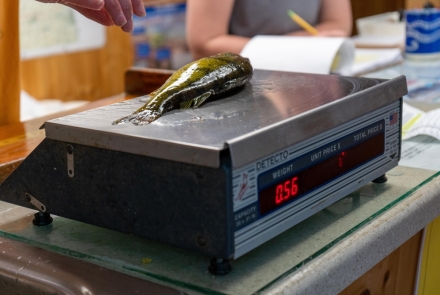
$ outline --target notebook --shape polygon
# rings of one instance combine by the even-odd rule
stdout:
[[[251,39],[242,50],[241,55],[249,58],[254,68],[258,69],[299,72],[321,74],[338,74],[348,76],[356,75],[395,63],[399,62],[402,58],[400,50],[396,48],[384,49],[357,49],[354,43],[350,38],[336,37],[278,36],[266,36],[260,35]]]

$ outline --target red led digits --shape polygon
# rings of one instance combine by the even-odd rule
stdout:
[[[343,161],[345,154],[345,152],[342,152],[338,159],[338,164],[339,168],[342,168],[344,165],[344,161]]]
[[[298,187],[297,182],[298,176],[297,178],[296,176],[291,179],[286,180],[283,184],[276,185],[275,202],[277,204],[279,204],[295,196],[298,192]]]
[[[291,194],[293,196],[295,196],[298,192],[298,188],[297,181],[298,177],[294,176],[296,177],[292,178]]]
[[[282,185],[278,185],[276,188],[276,195],[275,199],[276,203],[277,204],[281,203],[283,200],[283,187]]]

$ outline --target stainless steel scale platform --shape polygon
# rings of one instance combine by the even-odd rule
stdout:
[[[0,200],[39,210],[33,224],[43,225],[51,222],[50,214],[57,215],[165,243],[215,257],[211,262],[210,270],[214,273],[227,273],[230,269],[226,260],[239,257],[371,181],[386,181],[385,173],[397,165],[400,157],[402,98],[407,92],[405,76],[388,80],[281,72],[255,71],[254,77],[244,88],[207,103],[198,109],[176,110],[165,114],[151,125],[139,126],[129,124],[111,125],[114,120],[132,113],[148,100],[146,96],[45,122],[46,138],[0,187]]]

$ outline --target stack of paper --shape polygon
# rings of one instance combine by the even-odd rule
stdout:
[[[402,57],[399,49],[356,49],[352,40],[348,38],[336,37],[307,37],[285,36],[256,36],[249,41],[240,54],[249,58],[254,68],[259,69],[324,74],[355,75],[401,61]]]
[[[403,61],[403,57],[399,48],[375,49],[366,49],[356,48],[355,53],[355,59],[353,64],[351,68],[351,75],[358,75],[364,73],[373,71],[383,67],[398,63]]]
[[[399,36],[401,35],[393,36],[385,36],[365,35],[367,36],[362,35],[358,35],[352,37],[356,47],[359,48],[398,48],[403,49],[405,45],[405,35]]]
[[[313,37],[271,36],[256,36],[250,40],[240,54],[249,58],[254,68],[259,69],[324,74],[328,74],[332,72],[344,75],[349,75],[354,59],[354,45],[349,39],[343,38]]]
[[[436,109],[426,112],[424,112],[404,102],[403,106],[402,125],[403,125],[402,132],[403,139],[401,153],[401,159],[398,165],[435,170],[440,170],[440,157],[438,156],[440,148],[440,109]]]
[[[402,127],[402,139],[408,139],[414,137],[418,135],[426,135],[440,140],[440,109],[436,109],[426,112],[426,113],[404,102],[403,108]]]

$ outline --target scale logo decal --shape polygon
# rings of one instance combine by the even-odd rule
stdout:
[[[389,118],[389,122],[390,126],[394,125],[398,123],[399,115],[397,111],[394,111],[394,112],[390,114]]]
[[[242,173],[242,178],[239,188],[240,186],[240,190],[236,199],[237,201],[241,201],[249,186],[248,179],[248,174],[246,173]]]
[[[239,172],[235,172],[233,178],[233,202],[234,212],[248,205],[257,201],[256,182],[256,172],[255,165],[251,164]]]

